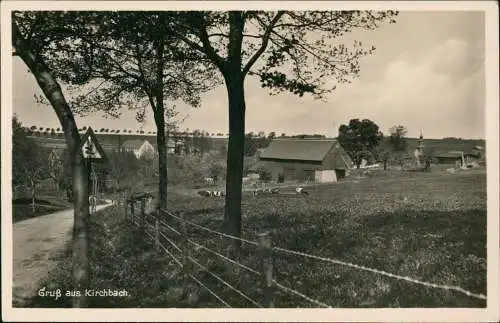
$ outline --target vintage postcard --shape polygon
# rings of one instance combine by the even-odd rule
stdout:
[[[417,321],[468,322],[499,321],[499,124],[498,5],[489,1],[404,2],[276,1],[5,1],[1,3],[2,62],[2,317],[3,321],[262,322],[407,322]]]

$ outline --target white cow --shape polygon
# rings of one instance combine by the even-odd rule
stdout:
[[[297,187],[296,190],[297,193],[302,194],[308,194],[308,193],[305,189],[301,187]]]

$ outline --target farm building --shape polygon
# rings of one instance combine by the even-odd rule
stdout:
[[[121,147],[122,151],[130,151],[134,153],[137,159],[138,158],[145,157],[154,158],[155,153],[156,151],[154,146],[147,140],[126,140]]]
[[[440,151],[433,153],[433,157],[436,162],[440,164],[459,164],[462,166],[467,165],[480,159],[481,155],[480,153],[474,150],[470,150],[468,151]]]
[[[305,140],[283,139],[276,139],[270,142],[270,146],[260,153],[258,162],[250,167],[249,171],[255,172],[262,168],[271,175],[272,180],[299,180],[303,181],[308,180],[319,182],[334,182],[346,176],[346,171],[352,166],[352,160],[336,140]]]

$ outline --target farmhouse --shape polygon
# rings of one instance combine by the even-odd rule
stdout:
[[[153,145],[147,140],[126,140],[121,147],[122,152],[123,151],[128,151],[133,152],[138,159],[142,157],[149,158],[154,158],[155,154],[155,149]]]
[[[440,164],[460,164],[462,167],[480,159],[481,154],[473,149],[474,150],[462,151],[438,151],[433,154],[433,157],[436,162]]]
[[[352,160],[336,140],[306,140],[284,139],[276,139],[270,142],[270,146],[260,153],[258,162],[250,167],[250,171],[256,171],[262,169],[269,173],[273,180],[281,181],[286,180],[299,180],[303,181],[308,180],[319,182],[334,182],[344,177],[347,170],[352,166]]]

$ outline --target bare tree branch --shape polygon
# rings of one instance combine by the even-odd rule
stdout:
[[[284,14],[286,12],[282,11],[279,11],[274,17],[269,24],[262,38],[262,42],[260,47],[257,51],[250,59],[244,67],[242,72],[244,74],[242,75],[246,75],[253,65],[266,49],[269,42],[269,39],[275,25]]]

